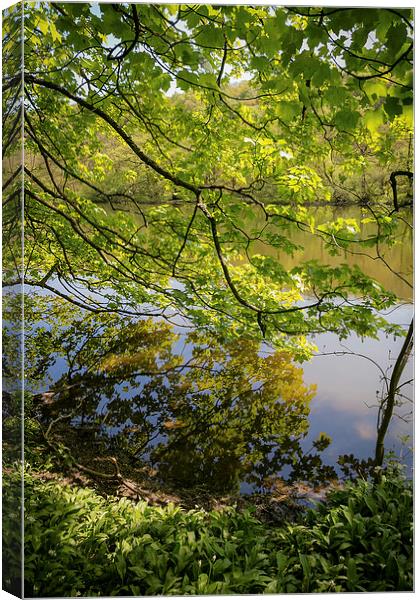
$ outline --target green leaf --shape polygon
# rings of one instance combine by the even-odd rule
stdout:
[[[218,88],[217,80],[215,75],[211,73],[206,73],[204,74],[203,74],[198,77],[198,81],[199,85],[202,85],[210,88],[214,88],[214,89]]]
[[[40,19],[38,22],[37,26],[44,35],[45,35],[48,33],[50,26],[48,21],[44,19]]]
[[[326,63],[322,62],[315,70],[312,76],[311,84],[317,88],[321,87],[324,83],[329,81],[331,77],[331,66]]]
[[[403,111],[402,103],[400,99],[395,97],[387,96],[384,105],[384,109],[387,114],[392,121],[395,116],[401,115]]]
[[[386,82],[376,79],[371,79],[363,83],[363,90],[367,93],[369,97],[376,101],[378,98],[387,97],[387,87]]]
[[[277,109],[281,118],[287,121],[291,120],[301,115],[302,109],[301,104],[297,102],[289,101],[279,101],[276,105],[276,109]]]
[[[360,118],[359,112],[347,109],[338,111],[335,115],[334,120],[335,125],[340,129],[346,130],[348,131],[354,129],[357,125]]]
[[[212,23],[203,27],[199,33],[196,38],[197,43],[204,46],[215,48],[223,48],[224,44],[224,37],[222,29],[217,28]]]
[[[329,86],[323,95],[325,99],[329,103],[334,106],[339,106],[343,103],[347,96],[348,92],[346,88],[338,86]]]
[[[372,132],[376,132],[379,127],[383,124],[384,120],[384,115],[382,107],[378,107],[380,108],[373,109],[366,112],[363,117],[363,120],[368,128]]]

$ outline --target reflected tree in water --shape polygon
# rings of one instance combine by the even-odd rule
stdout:
[[[262,351],[258,342],[241,338],[234,342],[227,342],[189,328],[178,327],[178,332],[171,324],[151,319],[127,319],[123,322],[118,315],[106,314],[95,315],[69,306],[63,299],[46,296],[33,296],[27,300],[26,313],[28,317],[27,343],[28,381],[33,393],[32,415],[40,420],[57,438],[65,441],[70,433],[75,443],[95,451],[99,456],[111,453],[129,460],[133,467],[145,464],[153,466],[159,479],[183,487],[205,485],[219,491],[237,489],[241,480],[264,487],[271,486],[270,478],[288,465],[296,476],[317,479],[322,472],[322,463],[308,463],[300,445],[308,430],[308,417],[315,386],[304,384],[302,371],[285,351]],[[45,314],[54,315],[53,325],[44,326]]]

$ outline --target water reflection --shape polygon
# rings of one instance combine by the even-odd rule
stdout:
[[[272,485],[270,477],[286,469],[291,479],[321,479],[335,474],[330,467],[324,472],[316,448],[323,449],[320,441],[305,455],[301,447],[309,428],[310,403],[315,393],[315,385],[305,385],[302,371],[285,352],[261,353],[258,342],[242,339],[230,343],[193,330],[182,334],[169,324],[151,319],[122,321],[118,315],[97,315],[69,307],[58,298],[32,296],[27,307],[27,373],[34,400],[32,413],[42,420],[45,429],[53,421],[55,430],[63,437],[72,429],[73,444],[94,446],[98,454],[111,452],[128,457],[133,465],[147,464],[153,466],[159,479],[184,488],[203,485],[215,491],[234,490],[243,482],[259,487]],[[48,327],[40,319],[46,311],[56,316]]]
[[[362,459],[372,455],[376,433],[378,373],[362,359],[343,357],[316,358],[301,371],[284,352],[262,354],[259,344],[245,339],[230,342],[202,332],[183,330],[158,319],[140,319],[118,315],[89,313],[61,300],[31,293],[26,296],[26,365],[27,387],[35,399],[33,414],[42,418],[45,427],[63,415],[71,415],[54,427],[63,436],[71,429],[73,443],[81,448],[94,447],[97,454],[118,453],[129,458],[133,465],[146,464],[154,467],[157,477],[178,486],[206,485],[215,490],[240,488],[245,491],[268,485],[280,473],[285,477],[317,480],[334,476],[333,466],[341,453],[354,453]],[[392,271],[410,274],[412,269],[411,228],[401,220],[400,243],[386,250],[392,269],[366,256],[343,254],[333,257],[325,253],[321,241],[312,235],[296,230],[294,242],[302,247],[292,258],[256,241],[252,243],[252,252],[273,253],[286,269],[308,259],[334,264],[345,262],[356,264],[400,297],[410,297],[410,289]],[[379,341],[364,340],[352,335],[346,343],[355,352],[362,352],[383,365],[398,353],[402,339],[394,341],[379,333]],[[388,446],[396,446],[399,434],[411,434],[411,425],[395,418],[388,439]],[[336,336],[331,333],[316,336],[314,340],[320,349],[332,352],[341,350]],[[328,449],[321,442],[322,462],[312,442],[325,430],[334,440]],[[6,319],[20,327],[20,300],[9,306]],[[399,308],[391,318],[406,325],[411,318],[412,306]],[[6,387],[19,379],[12,361],[6,367]],[[360,208],[338,210],[334,216],[353,217],[360,221]],[[314,209],[318,224],[330,218],[332,209]],[[12,334],[5,348],[6,359],[16,355]],[[369,235],[369,226],[362,225],[362,235]],[[317,382],[317,395],[309,382]]]
[[[315,437],[319,431],[328,431],[332,436],[332,443],[323,455],[324,463],[335,464],[338,454],[356,453],[358,457],[366,459],[373,454],[377,433],[377,409],[380,398],[383,394],[383,384],[380,371],[374,363],[378,365],[390,376],[392,367],[403,343],[403,337],[394,338],[379,331],[377,340],[367,338],[363,342],[353,333],[344,343],[340,343],[333,333],[325,333],[313,337],[319,349],[318,355],[304,365],[305,380],[317,382],[317,393],[311,404],[310,430],[309,437]],[[412,464],[412,453],[410,449],[413,425],[412,424],[413,392],[412,383],[408,383],[401,390],[401,405],[397,407],[386,438],[387,450],[395,453],[410,468]],[[391,313],[392,321],[407,328],[412,317],[413,309],[412,305],[400,305]],[[409,382],[413,376],[413,360],[411,359],[403,372],[400,383]]]

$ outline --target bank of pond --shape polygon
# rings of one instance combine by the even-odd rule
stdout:
[[[403,477],[398,466],[387,467],[376,481],[358,480],[331,491],[326,501],[288,516],[274,524],[262,518],[255,507],[226,506],[208,511],[198,508],[186,510],[172,503],[156,506],[144,501],[134,502],[126,498],[103,497],[91,489],[67,484],[28,469],[25,474],[25,597],[87,596],[113,596],[292,593],[309,592],[358,592],[409,591],[413,590],[412,559],[412,484]],[[9,544],[4,553],[7,575],[3,582],[5,589],[16,593],[20,586],[20,528],[16,526],[20,519],[18,499],[21,485],[19,469],[11,468],[4,475],[4,510],[8,515],[3,532]]]

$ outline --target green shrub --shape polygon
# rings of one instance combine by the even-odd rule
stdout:
[[[408,482],[397,472],[385,476],[377,483],[360,480],[346,486],[344,490],[331,493],[326,504],[308,512],[305,517],[305,525],[285,527],[276,531],[276,540],[284,547],[283,554],[288,557],[287,569],[300,573],[301,582],[296,588],[287,591],[311,592],[406,591],[413,589],[412,569],[413,531],[413,506],[412,483]],[[282,591],[282,586],[278,585],[273,591]]]
[[[305,513],[301,523],[286,523],[281,527],[272,528],[257,520],[249,510],[241,512],[233,508],[209,512],[201,510],[185,511],[173,505],[160,508],[141,502],[135,504],[125,499],[104,499],[91,490],[65,486],[55,482],[43,482],[27,473],[25,489],[26,526],[25,531],[25,596],[63,596],[275,593],[296,592],[412,590],[412,488],[399,474],[393,474],[375,484],[360,481],[332,494],[327,504]],[[5,489],[18,479],[18,473],[4,476]],[[4,535],[8,535],[8,522],[4,526]],[[19,564],[13,566],[18,573]]]

